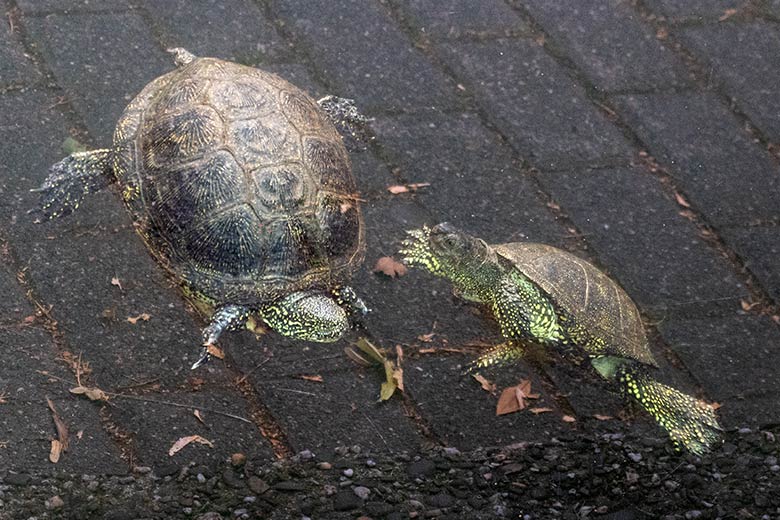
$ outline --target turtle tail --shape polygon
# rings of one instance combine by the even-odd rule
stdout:
[[[657,422],[668,433],[676,448],[683,448],[695,455],[700,456],[709,452],[713,444],[719,441],[721,428],[717,420],[714,410],[711,406],[660,382],[656,381],[644,367],[636,365],[621,367],[616,374],[622,390],[636,400]]]
[[[31,191],[40,193],[39,207],[30,212],[41,214],[47,219],[65,216],[76,210],[85,195],[98,191],[110,184],[112,177],[110,166],[110,159],[111,151],[107,149],[100,149],[86,152],[77,152],[72,154],[55,164],[50,168],[48,177],[40,187]]]

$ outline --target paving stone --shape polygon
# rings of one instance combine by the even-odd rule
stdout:
[[[544,175],[543,180],[555,199],[585,235],[586,241],[593,246],[596,256],[643,310],[661,314],[682,312],[699,308],[736,308],[746,292],[725,261],[721,258],[698,237],[694,225],[678,214],[679,208],[664,195],[659,182],[647,172],[637,169],[605,169],[589,171],[565,172]]]
[[[521,171],[511,155],[511,149],[501,142],[498,136],[484,127],[476,116],[468,113],[447,115],[433,112],[420,116],[402,116],[391,118],[379,118],[373,124],[379,140],[392,162],[400,166],[399,174],[404,182],[416,183],[421,182],[430,183],[429,187],[422,188],[414,197],[435,217],[435,223],[448,221],[492,243],[529,239],[560,244],[565,241],[565,228],[555,223],[553,216],[538,197],[536,188],[527,174]]]
[[[0,87],[4,86],[15,85],[30,84],[40,79],[40,75],[34,65],[26,55],[22,46],[18,38],[18,28],[15,33],[11,31],[11,27],[7,22],[0,24]]]
[[[304,43],[314,58],[314,62],[328,83],[340,90],[334,94],[355,99],[363,109],[403,109],[426,107],[449,107],[454,103],[452,82],[430,63],[414,47],[381,6],[356,0],[283,0],[275,3],[276,12]]]
[[[140,16],[133,14],[109,14],[96,14],[49,15],[28,20],[28,29],[38,44],[48,67],[52,70],[57,80],[65,89],[69,98],[84,119],[95,141],[109,144],[117,120],[128,103],[150,80],[174,68],[173,61],[155,42],[153,35]]]
[[[54,11],[65,13],[93,11],[118,10],[127,10],[129,6],[127,0],[18,0],[15,4],[25,13],[36,13]]]
[[[235,392],[206,386],[200,391],[192,393],[179,392],[171,393],[145,393],[136,400],[117,398],[113,400],[112,413],[114,420],[133,433],[134,444],[138,458],[135,465],[148,465],[154,468],[174,464],[182,468],[193,462],[201,464],[217,463],[229,459],[231,454],[239,452],[250,458],[274,459],[270,443],[264,438],[255,424],[224,416],[213,411],[218,411],[251,420],[245,402],[236,396]],[[213,443],[213,448],[197,443],[190,444],[172,457],[167,452],[179,438],[191,435],[200,435]],[[196,418],[193,409],[171,406],[152,401],[168,402],[195,407],[203,419],[203,423]]]
[[[759,128],[773,141],[780,141],[780,100],[777,95],[776,85],[780,84],[780,35],[775,24],[766,22],[757,22],[748,24],[720,24],[686,28],[682,31],[684,43],[694,51],[697,56],[703,57],[712,68],[711,81],[723,81],[728,94]]]
[[[672,18],[695,18],[701,20],[705,19],[710,20],[717,19],[722,16],[729,9],[736,9],[742,6],[743,2],[739,0],[645,0],[645,4],[654,12],[658,14],[662,14]]]
[[[441,0],[434,4],[421,0],[392,0],[395,5],[411,18],[413,24],[425,35],[435,38],[456,38],[466,36],[514,36],[530,33],[530,28],[508,5],[498,0],[484,0],[477,2],[466,0]]]
[[[192,0],[177,0],[171,1],[145,0],[142,4],[151,15],[154,22],[161,28],[163,44],[168,47],[181,46],[200,56],[212,56],[248,64],[256,64],[278,59],[287,53],[288,46],[277,32],[272,23],[267,20],[257,5],[249,0],[202,0],[194,7]]]
[[[777,260],[780,256],[780,227],[751,227],[749,228],[736,228],[722,230],[722,234],[725,238],[727,243],[732,246],[744,262],[747,269],[757,277],[761,285],[776,302],[780,302],[780,264]]]
[[[415,361],[413,369],[406,368],[404,375],[408,390],[435,433],[449,445],[464,450],[487,446],[501,446],[524,441],[539,441],[571,431],[571,427],[560,419],[562,414],[531,369],[523,361],[514,366],[499,370],[487,372],[483,375],[496,384],[499,390],[517,384],[523,379],[530,379],[534,391],[541,394],[539,399],[533,401],[533,406],[554,408],[553,412],[543,413],[536,415],[526,410],[511,414],[495,416],[497,397],[483,390],[478,382],[467,376],[461,376],[461,366],[470,361],[471,357],[456,355],[451,357],[422,357]]]
[[[780,170],[767,152],[744,132],[736,119],[715,95],[707,93],[680,93],[617,97],[615,101],[627,122],[645,144],[652,155],[666,168],[697,209],[715,226],[743,225],[755,219],[773,219],[779,215],[777,202],[780,198]]]
[[[270,332],[257,340],[246,334],[229,338],[228,348],[231,356],[245,374],[274,418],[282,427],[294,451],[298,452],[308,449],[319,455],[328,455],[338,446],[358,445],[365,449],[384,451],[417,450],[421,441],[412,423],[405,415],[400,398],[380,403],[379,393],[384,374],[379,367],[360,368],[344,354],[344,348],[358,337],[356,333],[333,344],[315,344],[287,339]],[[322,382],[304,380],[301,375],[322,376]]]
[[[780,413],[774,405],[780,397],[780,384],[775,371],[780,364],[780,351],[776,348],[780,341],[780,331],[770,319],[764,317],[735,315],[727,318],[684,320],[670,320],[660,323],[659,328],[664,337],[703,386],[707,397],[724,405],[718,411],[726,427],[757,426],[776,423],[780,418]]]
[[[552,38],[552,45],[562,48],[564,53],[583,69],[600,90],[653,89],[686,85],[688,74],[682,62],[656,37],[654,29],[643,21],[638,12],[628,3],[618,0],[610,0],[606,2],[583,2],[576,0],[553,2],[542,0],[525,0],[523,4],[535,19]]]
[[[600,164],[627,161],[631,153],[630,148],[616,127],[600,114],[587,98],[583,89],[573,81],[539,45],[531,41],[513,40],[497,40],[479,43],[454,43],[442,48],[447,61],[456,71],[458,75],[468,80],[467,88],[472,89],[478,102],[517,150],[535,166],[543,170],[560,169],[572,164]]]
[[[3,264],[0,268],[0,291],[4,295],[0,307],[0,322],[3,332],[3,346],[0,353],[0,468],[22,471],[51,469],[52,464],[48,459],[51,438],[56,438],[56,430],[46,400],[47,396],[52,399],[60,416],[70,429],[70,448],[63,454],[56,468],[65,471],[87,472],[99,468],[106,473],[124,473],[127,469],[112,441],[102,428],[97,406],[68,392],[75,384],[67,383],[75,379],[62,361],[56,361],[58,353],[51,336],[38,321],[29,324],[23,319],[34,314],[34,310],[9,266]]]

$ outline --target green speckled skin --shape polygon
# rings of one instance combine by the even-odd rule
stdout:
[[[406,264],[420,266],[453,282],[457,294],[487,306],[492,312],[508,342],[491,349],[474,363],[474,368],[503,365],[519,359],[523,354],[522,342],[528,341],[558,349],[576,360],[588,360],[601,376],[618,384],[621,391],[635,399],[669,434],[674,443],[696,454],[705,453],[718,439],[719,424],[711,407],[653,379],[651,372],[657,365],[649,350],[640,315],[634,303],[620,287],[591,264],[567,252],[542,244],[514,243],[491,246],[446,224],[411,231],[402,251]]]

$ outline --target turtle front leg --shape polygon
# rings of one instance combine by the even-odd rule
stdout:
[[[77,208],[85,195],[101,190],[110,184],[113,180],[110,158],[111,151],[107,149],[100,149],[91,151],[74,153],[55,164],[50,168],[48,177],[40,187],[32,190],[41,194],[38,208],[30,211],[40,213],[47,219],[69,215]]]
[[[195,369],[208,361],[211,357],[208,351],[209,346],[214,345],[224,331],[229,330],[237,330],[243,327],[252,311],[250,308],[238,305],[228,304],[218,308],[212,316],[208,325],[202,332],[203,342],[203,347],[200,358],[192,365],[191,369]]]
[[[352,99],[343,98],[331,95],[328,95],[318,100],[317,102],[333,125],[337,128],[350,146],[350,148],[358,149],[373,139],[368,123],[374,120],[359,112]]]
[[[263,306],[259,311],[262,318],[268,326],[280,334],[297,339],[316,342],[333,342],[339,339],[349,328],[347,313],[333,298],[321,293],[316,292],[300,291],[288,295],[270,304]]]
[[[370,311],[363,300],[359,297],[351,287],[347,286],[338,286],[332,292],[333,296],[337,304],[346,310],[349,321],[353,328],[358,328],[363,326],[363,319]]]

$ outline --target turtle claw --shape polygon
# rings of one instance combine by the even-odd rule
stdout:
[[[201,355],[199,359],[191,366],[191,370],[194,370],[206,363],[211,359],[211,355],[208,350],[208,345],[204,345],[202,349]]]

